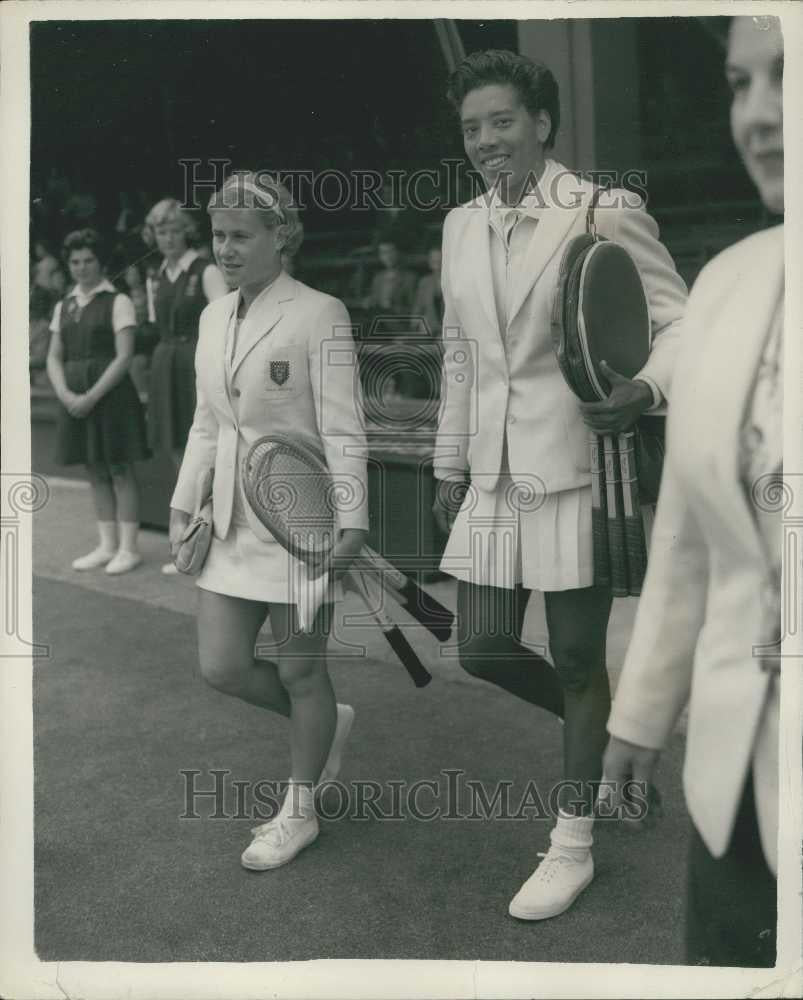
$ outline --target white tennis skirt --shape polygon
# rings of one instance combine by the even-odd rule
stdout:
[[[560,591],[587,587],[593,584],[593,569],[590,486],[549,494],[538,493],[512,480],[504,469],[493,492],[473,488],[469,490],[454,523],[441,562],[442,571],[458,579],[477,584],[511,589],[519,583],[529,590]]]
[[[257,537],[247,523],[244,502],[239,482],[235,490],[231,522],[226,537],[222,540],[213,536],[206,560],[197,580],[197,587],[219,594],[267,603],[292,604],[299,606],[299,600],[308,606],[309,597],[306,573],[301,572],[301,563],[274,539],[263,540]],[[338,581],[328,589],[327,601],[337,601],[343,598],[342,582]]]

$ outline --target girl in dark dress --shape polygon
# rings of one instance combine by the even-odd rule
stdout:
[[[104,255],[99,234],[90,228],[70,233],[64,243],[64,256],[75,286],[55,307],[51,327],[52,335],[47,360],[47,373],[63,409],[59,415],[56,461],[62,465],[86,464],[98,521],[99,546],[71,564],[75,570],[88,570],[105,566],[107,574],[127,573],[142,562],[136,546],[139,524],[139,498],[133,463],[148,457],[143,407],[128,373],[134,348],[135,314],[130,298],[118,292],[103,274]]]
[[[157,247],[163,258],[156,274],[147,280],[148,320],[155,324],[159,339],[151,360],[148,406],[148,440],[153,453],[169,453],[177,472],[180,465],[195,410],[195,355],[200,315],[208,302],[227,293],[229,289],[219,269],[191,248],[198,238],[198,225],[176,199],[163,199],[153,206],[146,218],[143,237],[147,245]],[[166,575],[177,572],[171,561],[161,568]]]

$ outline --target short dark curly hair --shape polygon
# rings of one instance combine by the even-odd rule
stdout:
[[[548,149],[553,147],[560,123],[559,89],[556,79],[548,67],[525,56],[506,50],[487,50],[471,54],[462,61],[450,77],[447,92],[448,99],[458,113],[467,94],[481,87],[495,84],[510,85],[515,88],[522,103],[532,116],[542,109],[550,115],[551,129],[544,146]]]
[[[107,250],[103,238],[95,229],[85,228],[69,233],[63,242],[62,251],[63,261],[67,263],[72,252],[77,250],[88,249],[96,256],[102,266],[106,264],[108,259]]]

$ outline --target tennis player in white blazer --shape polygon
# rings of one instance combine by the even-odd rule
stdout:
[[[254,829],[254,841],[241,855],[244,867],[261,870],[285,864],[319,835],[313,800],[314,785],[335,777],[354,714],[350,706],[336,704],[326,666],[326,647],[332,604],[321,607],[311,632],[299,631],[294,590],[295,562],[254,515],[244,497],[239,471],[252,443],[262,435],[284,433],[323,451],[333,480],[346,488],[333,491],[339,535],[330,562],[316,567],[339,578],[362,546],[367,532],[366,447],[350,319],[342,302],[296,281],[282,270],[282,257],[296,252],[304,233],[287,189],[265,172],[233,175],[209,203],[214,253],[225,279],[239,290],[209,304],[201,315],[196,361],[197,407],[171,505],[170,539],[174,554],[187,519],[195,507],[197,485],[206,468],[214,468],[213,503],[214,536],[199,579],[198,631],[200,668],[205,679],[218,690],[290,718],[291,785],[277,818]],[[275,662],[254,658],[254,642],[267,615],[278,651]]]
[[[679,326],[687,291],[638,195],[619,189],[603,195],[597,215],[599,233],[625,246],[639,267],[649,301],[654,347],[646,365],[634,380],[611,371],[612,392],[606,401],[581,407],[559,370],[551,338],[551,317],[562,253],[569,240],[583,232],[592,186],[547,157],[559,125],[558,85],[549,69],[511,51],[490,51],[471,54],[453,73],[448,94],[460,117],[466,153],[487,184],[487,194],[451,211],[443,233],[444,384],[434,468],[440,482],[434,516],[450,534],[441,568],[458,579],[459,655],[464,669],[564,718],[564,778],[576,784],[563,787],[550,851],[510,904],[510,914],[521,919],[541,919],[562,913],[593,878],[592,839],[594,784],[599,780],[611,697],[605,661],[606,632],[612,601],[610,589],[593,587],[589,429],[610,433],[629,428],[644,411],[662,405],[670,389]],[[521,645],[521,627],[531,590],[544,591],[552,664]]]
[[[686,945],[688,963],[754,967],[775,965],[779,736],[779,638],[781,633],[782,471],[782,359],[784,276],[783,226],[775,226],[734,245],[709,263],[697,279],[690,296],[669,408],[667,456],[651,543],[648,571],[633,633],[608,725],[612,737],[605,756],[605,776],[617,790],[630,778],[649,782],[660,750],[664,747],[684,706],[689,705],[683,789],[693,824],[689,869]],[[726,70],[733,94],[731,117],[734,140],[768,210],[782,214],[784,199],[782,104],[783,41],[777,17],[732,18]]]

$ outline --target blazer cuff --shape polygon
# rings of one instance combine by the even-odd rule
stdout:
[[[674,719],[670,721],[668,726],[666,721],[648,720],[644,718],[635,718],[618,709],[614,701],[607,725],[607,731],[612,736],[632,744],[656,750],[663,750],[674,727]]]
[[[363,509],[353,511],[337,512],[336,517],[337,526],[340,530],[349,529],[357,529],[368,530],[369,526],[368,510]]]
[[[171,509],[183,510],[191,515],[195,514],[196,506],[196,486],[186,480],[178,483],[171,498],[169,505]]]
[[[653,400],[651,405],[646,412],[651,412],[656,410],[665,404],[665,398],[661,390],[655,381],[649,375],[641,374],[637,374],[634,380],[639,380],[647,384],[651,391]]]
[[[469,467],[462,468],[450,466],[433,465],[433,473],[434,477],[439,480],[456,480],[463,481],[469,477]]]

